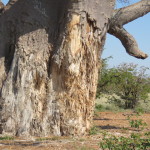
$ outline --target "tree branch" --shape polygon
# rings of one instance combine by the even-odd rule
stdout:
[[[125,7],[115,10],[114,17],[113,15],[113,20],[111,20],[112,23],[116,23],[121,26],[126,24],[136,19],[145,15],[150,12],[150,0],[141,0],[141,1],[132,5]]]
[[[120,39],[121,42],[125,48],[127,53],[132,56],[136,57],[137,58],[144,59],[148,57],[148,55],[142,52],[138,47],[138,45],[133,36],[128,33],[123,27],[121,28],[117,26],[116,26],[113,28],[109,29],[109,33],[113,35],[119,39]]]
[[[108,33],[112,34],[113,35],[119,39],[122,43],[126,50],[129,55],[131,55],[137,58],[144,59],[148,57],[148,55],[142,52],[138,47],[138,45],[133,36],[128,33],[123,27],[123,25],[128,23],[140,17],[141,17],[150,12],[150,0],[142,0],[139,2],[134,4],[127,7],[122,8],[115,10],[115,12],[113,16],[110,21]]]

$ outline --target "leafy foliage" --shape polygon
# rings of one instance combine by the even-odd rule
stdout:
[[[150,78],[146,75],[146,71],[150,68],[142,67],[138,68],[138,66],[134,64],[130,63],[131,64],[124,63],[120,65],[117,67],[112,68],[108,68],[108,67],[107,63],[108,59],[104,59],[102,62],[103,64],[102,66],[103,68],[100,73],[99,76],[98,88],[97,93],[97,97],[98,97],[102,94],[100,93],[112,94],[116,93],[115,94],[121,97],[121,99],[124,99],[124,103],[123,106],[121,104],[123,103],[118,101],[121,101],[115,98],[111,100],[118,103],[118,105],[127,109],[128,108],[136,108],[134,107],[138,104],[139,100],[144,100],[145,102],[148,97],[148,93],[150,93]]]
[[[132,133],[130,137],[115,137],[117,136],[110,137],[109,135],[109,137],[105,135],[102,140],[103,140],[103,141],[99,143],[100,148],[102,148],[104,150],[148,150],[148,149],[150,146],[150,140],[148,136],[146,137],[141,138],[142,135],[140,134],[136,134]]]
[[[146,121],[145,123],[142,119],[138,119],[138,118],[142,113],[143,115],[143,110],[139,110],[134,114],[129,115],[127,119],[128,119],[129,123],[132,128],[144,129],[145,127],[146,125],[147,127]],[[132,117],[136,117],[136,119],[132,119]]]
[[[142,121],[144,120],[140,119],[138,120],[131,120],[129,121],[131,126],[132,127],[136,128],[140,128],[140,126],[146,126],[146,123]]]

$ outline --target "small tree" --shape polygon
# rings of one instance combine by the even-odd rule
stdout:
[[[113,77],[115,73],[115,68],[111,69],[108,68],[108,60],[112,58],[112,56],[111,56],[109,57],[108,57],[104,59],[102,59],[101,64],[101,69],[99,71],[98,83],[97,90],[97,97],[99,97],[101,92],[106,93],[110,93],[112,92],[111,87],[113,83],[113,79],[116,79],[114,78]]]
[[[122,99],[123,97],[125,100],[125,108],[135,108],[135,107],[139,100],[144,99],[146,99],[148,96],[149,91],[150,93],[150,87],[147,79],[146,72],[148,68],[142,67],[139,69],[138,70],[138,66],[133,64],[128,64],[124,63],[117,68],[119,73],[117,85],[118,89],[118,94],[119,93]],[[119,92],[120,89],[121,92]]]
[[[125,63],[120,65],[116,68],[106,69],[101,74],[101,79],[102,79],[98,86],[101,90],[101,92],[110,93],[114,93],[116,94],[125,100],[124,102],[125,104],[124,108],[135,108],[135,107],[140,99],[145,100],[148,98],[148,94],[150,91],[150,86],[149,82],[148,77],[146,74],[146,72],[148,68],[142,67],[138,69],[138,66],[134,64],[129,64]]]

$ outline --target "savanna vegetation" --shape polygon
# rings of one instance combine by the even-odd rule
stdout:
[[[139,67],[137,64],[131,63],[123,63],[116,67],[110,68],[109,67],[107,61],[112,58],[110,57],[102,60],[102,65],[103,65],[102,69],[99,73],[99,78],[97,94],[97,98],[103,98],[104,95],[109,95],[108,99],[108,103],[111,103],[122,109],[135,109],[142,106],[146,107],[142,109],[146,110],[144,111],[148,110],[148,106],[150,99],[149,95],[150,93],[150,76],[146,72],[150,69],[147,67],[142,67],[144,66]],[[101,107],[96,105],[96,108]]]
[[[117,135],[113,135],[109,132],[102,132],[103,137],[100,143],[99,142],[99,147],[103,150],[150,150],[150,138],[149,125],[143,120],[143,116],[139,117],[147,112],[150,118],[149,112],[150,114],[150,77],[147,73],[149,70],[149,68],[141,66],[141,67],[136,64],[130,63],[123,63],[116,67],[110,68],[108,64],[108,60],[113,58],[111,57],[102,60],[103,69],[99,71],[99,78],[97,94],[97,102],[95,106],[95,117],[97,121],[101,113],[97,112],[105,112],[103,111],[110,112],[117,112],[126,116],[126,121],[128,121],[128,128],[124,127],[121,129],[126,131],[124,132],[129,132],[128,135],[123,135],[119,136]],[[95,134],[102,131],[98,126],[95,126],[91,129],[90,134]],[[104,128],[113,129],[117,129],[117,127],[109,126],[109,118],[108,120],[108,125]],[[101,120],[107,120],[105,117]],[[126,113],[120,113],[125,111]]]

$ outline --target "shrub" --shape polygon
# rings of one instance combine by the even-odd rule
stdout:
[[[120,65],[117,67],[112,68],[108,68],[107,63],[107,59],[105,59],[103,63],[104,63],[104,67],[101,71],[99,77],[99,81],[98,85],[97,96],[100,96],[102,92],[103,93],[110,94],[117,94],[115,95],[120,96],[121,99],[124,100],[124,104],[121,102],[117,99],[112,100],[112,102],[120,103],[117,105],[126,109],[128,109],[134,108],[138,105],[139,101],[144,100],[145,102],[148,98],[148,94],[150,93],[150,78],[146,75],[146,71],[150,68],[142,67],[139,68],[137,65],[130,63],[131,64],[124,63]]]
[[[118,137],[114,136],[112,137],[108,136],[110,137],[104,137],[106,136],[103,137],[102,142],[99,143],[100,148],[102,148],[102,150],[148,150],[150,147],[150,141],[149,137],[141,138],[143,136],[140,134],[131,134],[131,136],[129,137]]]
[[[100,104],[95,104],[95,107],[96,111],[100,111],[99,112],[104,110],[104,106]]]
[[[93,135],[98,134],[99,130],[100,131],[98,127],[95,126],[91,128],[89,132],[89,135]]]

